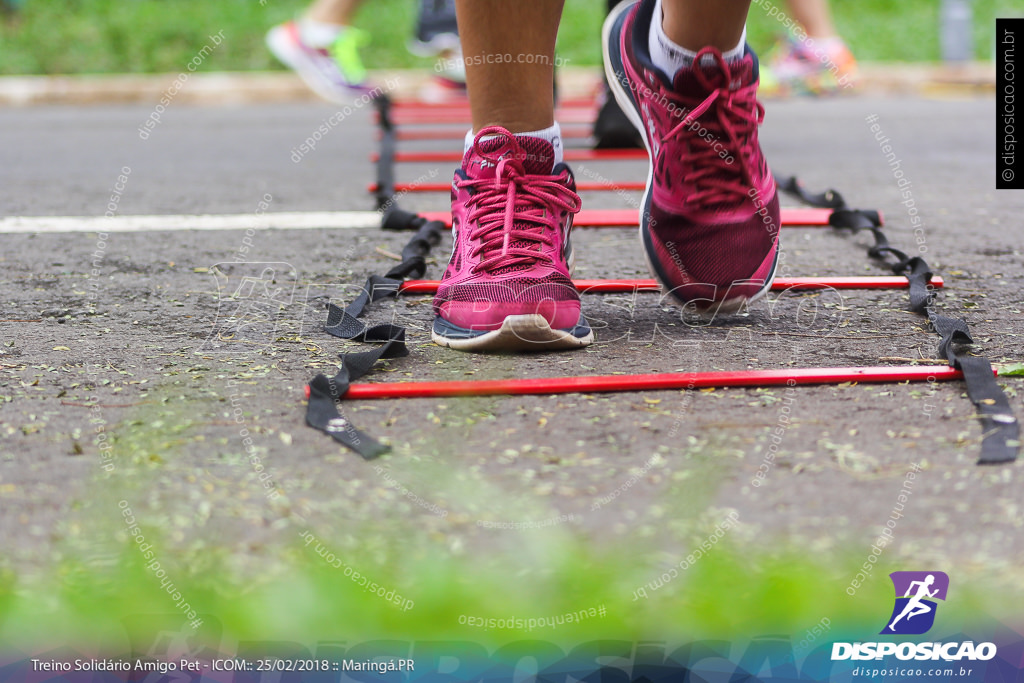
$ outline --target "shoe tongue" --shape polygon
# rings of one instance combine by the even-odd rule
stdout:
[[[526,173],[530,175],[551,175],[554,165],[554,147],[549,141],[530,136],[515,135],[516,146],[507,136],[497,136],[479,141],[476,151],[477,155],[486,154],[493,157],[505,158],[509,156],[513,156],[521,160]]]
[[[707,63],[703,60],[691,68],[680,69],[675,78],[673,88],[676,92],[685,93],[705,93],[709,92],[696,73],[699,69],[705,81],[711,84],[715,88],[727,86],[729,90],[734,91],[750,85],[753,80],[753,61],[748,55],[742,58],[728,63],[730,73],[728,85],[726,81],[726,75],[716,62]]]

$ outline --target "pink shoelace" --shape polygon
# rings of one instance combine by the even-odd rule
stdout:
[[[468,222],[479,222],[469,238],[477,242],[468,256],[483,259],[472,267],[472,272],[490,272],[511,266],[531,266],[541,262],[554,263],[551,253],[557,249],[562,227],[560,217],[561,211],[578,212],[582,204],[579,195],[563,185],[569,173],[565,171],[557,176],[527,174],[523,164],[524,151],[516,139],[500,127],[488,127],[479,132],[474,143],[476,154],[495,164],[495,178],[460,180],[456,185],[461,189],[475,190],[467,202],[470,208]],[[487,134],[505,137],[506,143],[491,152],[485,152],[478,142]]]
[[[730,89],[733,76],[729,65],[718,50],[708,47],[698,52],[694,63],[698,65],[705,54],[713,56],[721,73],[721,85],[716,85],[703,69],[695,68],[694,74],[701,87],[709,92],[707,97],[693,108],[689,109],[694,100],[666,90],[665,96],[687,113],[680,123],[668,131],[661,141],[663,145],[677,136],[689,137],[692,163],[683,181],[697,188],[689,199],[703,205],[732,203],[746,197],[750,187],[756,186],[750,167],[751,163],[749,144],[764,116],[764,108],[756,99],[756,85],[752,84]],[[698,134],[699,129],[691,129],[696,122],[717,139],[710,140]],[[715,119],[710,121],[697,120],[715,104]],[[720,141],[730,155],[723,159],[713,143]]]

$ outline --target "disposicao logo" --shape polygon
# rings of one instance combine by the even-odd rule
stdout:
[[[889,574],[895,589],[895,603],[890,616],[880,635],[920,635],[926,633],[933,627],[938,605],[936,600],[945,601],[949,586],[949,577],[942,571],[901,571]],[[996,654],[996,646],[990,642],[976,644],[972,641],[955,642],[879,642],[833,643],[831,660],[878,660],[894,654],[899,660],[941,660],[946,661],[969,660],[991,660]]]
[[[892,634],[913,635],[924,634],[932,628],[936,614],[937,604],[932,598],[945,601],[949,585],[949,578],[944,572],[936,571],[918,572],[910,571],[891,572],[890,577],[894,585],[896,598],[894,608],[887,624],[880,633],[884,635]]]

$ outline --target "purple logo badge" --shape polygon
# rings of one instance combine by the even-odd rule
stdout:
[[[921,635],[932,628],[937,607],[935,600],[945,600],[949,585],[949,577],[942,571],[899,571],[889,574],[894,586],[896,598],[892,614],[887,624],[879,634]]]

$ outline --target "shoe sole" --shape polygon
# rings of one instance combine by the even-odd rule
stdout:
[[[284,35],[280,27],[276,27],[266,34],[265,42],[268,49],[277,59],[297,74],[304,83],[313,91],[322,98],[335,104],[348,105],[354,104],[357,98],[369,92],[370,88],[354,87],[348,87],[343,91],[335,90],[334,86],[324,77],[302,48],[298,47]]]
[[[544,351],[579,348],[590,344],[593,340],[593,332],[588,330],[586,336],[578,337],[568,331],[552,329],[546,319],[539,313],[507,316],[499,329],[486,332],[475,336],[463,338],[445,337],[432,328],[431,337],[435,344],[456,350],[477,352]]]
[[[778,251],[771,271],[763,287],[751,297],[737,297],[714,303],[710,306],[700,307],[693,301],[684,301],[676,297],[666,284],[667,280],[660,271],[652,256],[653,250],[647,219],[650,215],[654,165],[647,130],[637,104],[622,83],[628,80],[621,52],[620,41],[611,42],[612,33],[618,23],[624,23],[626,16],[636,4],[636,0],[624,0],[608,14],[602,28],[603,62],[606,78],[612,93],[623,112],[639,133],[647,151],[649,164],[645,190],[642,199],[639,220],[639,234],[648,268],[670,302],[679,307],[704,316],[713,316],[719,313],[733,313],[763,297],[770,289],[775,277],[778,257]],[[615,33],[621,37],[621,29]]]

